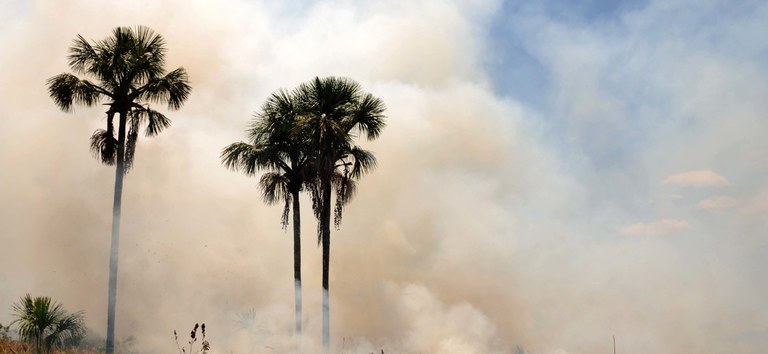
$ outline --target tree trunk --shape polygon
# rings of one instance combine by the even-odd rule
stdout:
[[[330,310],[329,287],[329,270],[330,248],[330,234],[331,212],[331,193],[332,191],[330,179],[323,181],[322,192],[321,229],[322,255],[322,276],[323,298],[322,311],[323,309],[323,346],[326,351],[329,349],[330,339]]]
[[[295,332],[298,341],[302,331],[302,306],[301,283],[301,250],[300,235],[301,231],[300,214],[299,192],[297,191],[292,193],[293,205],[293,230],[294,236],[293,240],[294,244],[294,269],[295,291]]]
[[[121,205],[124,171],[124,161],[126,126],[126,122],[127,116],[126,112],[120,112],[119,119],[118,141],[116,163],[113,208],[113,213],[109,269],[108,302],[107,336],[106,341],[106,354],[114,354],[114,342],[117,280],[118,262],[119,235],[120,231]]]

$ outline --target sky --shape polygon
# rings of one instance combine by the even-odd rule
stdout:
[[[349,76],[386,103],[387,126],[378,140],[358,142],[376,153],[379,168],[363,178],[340,229],[331,233],[331,335],[335,352],[456,353],[509,353],[566,354],[612,352],[612,335],[619,353],[760,353],[768,344],[767,276],[768,262],[768,143],[768,3],[761,1],[512,1],[426,0],[404,1],[131,1],[1,1],[0,6],[0,281],[0,324],[12,321],[11,304],[25,294],[52,296],[72,311],[85,310],[88,325],[98,336],[105,333],[108,253],[114,171],[89,156],[89,135],[104,124],[103,106],[60,112],[46,93],[46,78],[68,71],[67,50],[78,33],[91,40],[103,39],[117,26],[147,25],[167,39],[168,70],[184,66],[194,91],[182,109],[166,113],[174,125],[156,138],[140,137],[135,166],[125,180],[118,288],[117,337],[134,337],[142,353],[175,351],[172,333],[205,321],[214,353],[267,353],[292,348],[293,296],[291,236],[280,227],[280,207],[262,204],[255,179],[223,168],[218,155],[225,145],[244,139],[248,121],[272,91],[292,88],[317,76]],[[311,353],[320,340],[321,315],[320,256],[308,199],[303,199],[304,349]]]

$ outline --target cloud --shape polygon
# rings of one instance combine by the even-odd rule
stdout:
[[[690,226],[685,220],[671,219],[665,218],[657,221],[646,223],[638,223],[622,227],[619,229],[619,233],[629,235],[659,235],[668,234],[686,229]]]
[[[739,204],[739,200],[729,196],[722,195],[718,196],[715,196],[702,200],[696,204],[696,209],[729,209],[734,207]]]
[[[664,179],[663,184],[672,184],[695,187],[698,186],[724,186],[729,185],[729,181],[725,177],[710,170],[694,170],[671,175]]]

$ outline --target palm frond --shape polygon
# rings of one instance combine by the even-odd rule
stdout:
[[[50,96],[59,108],[65,111],[70,111],[74,103],[91,106],[98,102],[101,94],[96,86],[85,80],[82,80],[71,74],[64,73],[53,77],[47,80],[48,92]]]
[[[351,117],[350,123],[367,137],[368,140],[376,139],[380,134],[385,125],[383,113],[385,109],[385,106],[382,100],[370,94],[366,94],[360,102],[354,113]]]
[[[268,99],[266,105],[267,105],[273,108],[275,112],[279,112],[281,115],[285,115],[296,114],[294,112],[296,104],[289,91],[283,89],[279,89],[279,90],[273,93]]]
[[[92,155],[106,165],[114,165],[116,161],[116,155],[118,142],[115,138],[112,131],[110,130],[97,129],[90,138],[91,141],[90,148]]]
[[[84,313],[81,311],[66,315],[63,313],[63,317],[56,320],[52,329],[49,334],[45,336],[45,343],[48,350],[52,349],[55,346],[76,345],[85,335]]]
[[[316,174],[314,174],[312,179],[305,179],[305,188],[309,193],[312,204],[312,208],[314,216],[318,219],[320,218],[322,201],[322,198],[320,185],[320,181]]]
[[[145,82],[162,74],[165,63],[165,53],[166,51],[164,38],[149,28],[144,26],[138,26],[134,31],[129,30],[132,35],[131,52],[132,66],[141,69],[136,71],[136,78],[141,81]]]
[[[224,148],[220,156],[223,164],[228,168],[234,170],[241,171],[247,175],[252,176],[260,169],[290,169],[281,159],[279,155],[274,151],[242,142],[238,142],[229,145]]]
[[[351,178],[349,171],[345,171],[341,173],[335,173],[332,181],[334,190],[336,191],[336,197],[334,209],[334,225],[337,229],[340,227],[342,220],[344,206],[349,203],[356,193],[357,189],[357,182]]]
[[[119,27],[114,29],[111,37],[97,44],[97,48],[104,49],[110,60],[102,62],[104,65],[101,78],[107,80],[112,79],[118,83],[121,90],[128,90],[127,83],[136,87],[142,86],[152,79],[161,75],[163,71],[165,51],[163,38],[146,27],[140,26],[134,29],[127,27]]]
[[[136,147],[138,138],[139,126],[140,120],[136,119],[131,119],[130,122],[126,140],[125,145],[124,168],[124,173],[126,174],[132,169],[135,159]]]
[[[349,170],[350,177],[357,179],[375,168],[377,164],[377,160],[371,151],[365,150],[357,146],[353,146],[349,151],[347,156],[354,160],[350,163],[352,164],[350,171]]]
[[[244,172],[246,175],[253,176],[258,169],[256,163],[254,147],[252,145],[242,142],[237,142],[229,145],[222,150],[220,157],[226,168],[233,170],[238,170]]]
[[[265,203],[270,205],[275,204],[280,201],[284,202],[283,211],[281,217],[281,224],[284,230],[287,228],[292,198],[289,188],[290,181],[285,174],[273,172],[269,172],[262,175],[259,182],[259,185],[262,191],[262,197]]]
[[[254,141],[268,141],[271,143],[281,143],[287,146],[296,145],[300,141],[292,133],[295,123],[297,113],[297,109],[295,101],[289,92],[281,89],[273,93],[262,106],[260,111],[254,114],[254,118],[249,125],[248,136]]]
[[[148,137],[156,136],[166,128],[170,127],[171,123],[171,120],[161,113],[157,111],[153,110],[148,107],[140,106],[140,104],[137,108],[131,111],[131,119],[139,121],[139,126],[145,126],[145,135]]]
[[[340,118],[346,116],[356,101],[361,91],[360,85],[356,82],[348,78],[332,77],[321,78],[317,77],[312,81],[312,99],[316,101],[316,107],[322,113]]]
[[[285,200],[286,198],[290,198],[290,194],[288,187],[289,182],[285,174],[274,172],[267,172],[262,175],[260,179],[259,184],[262,190],[262,196],[265,203],[270,204],[274,204],[279,201]]]
[[[152,102],[163,103],[167,103],[170,110],[174,110],[179,109],[190,95],[191,91],[188,76],[184,68],[177,68],[164,76],[154,79],[150,79],[143,89],[138,91],[142,97]]]
[[[70,52],[68,57],[69,61],[69,65],[76,73],[83,74],[93,71],[93,66],[100,58],[98,51],[86,40],[80,35],[77,36],[69,50]]]

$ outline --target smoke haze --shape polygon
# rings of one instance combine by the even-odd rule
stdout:
[[[115,26],[147,25],[167,39],[167,69],[186,67],[194,91],[182,109],[166,113],[174,125],[155,138],[139,137],[135,166],[125,179],[117,304],[117,338],[136,337],[142,352],[166,353],[175,349],[173,329],[185,334],[195,322],[206,322],[214,353],[281,352],[292,348],[293,303],[292,236],[280,228],[281,207],[262,204],[256,179],[223,169],[218,157],[222,147],[245,138],[246,124],[270,93],[321,76],[349,76],[386,103],[387,126],[377,141],[359,143],[377,154],[378,168],[363,179],[339,230],[331,233],[331,337],[337,352],[470,353],[513,353],[520,347],[534,354],[609,353],[613,334],[620,353],[757,353],[768,345],[768,313],[762,305],[766,297],[768,184],[767,142],[768,92],[768,5],[758,2],[735,6],[717,2],[665,1],[601,11],[587,20],[552,11],[558,0],[534,6],[512,1],[423,0],[406,2],[301,1],[291,2],[251,1],[35,1],[3,0],[0,9],[0,323],[11,322],[10,305],[26,293],[59,299],[69,311],[85,310],[89,327],[101,335],[106,323],[107,271],[114,171],[89,156],[89,134],[104,125],[104,107],[76,107],[73,113],[60,112],[46,93],[45,79],[68,70],[66,54],[77,33],[92,41],[105,38]],[[321,328],[321,257],[309,200],[302,198],[304,349],[316,348]]]

